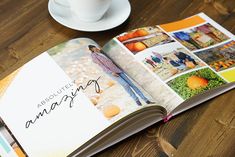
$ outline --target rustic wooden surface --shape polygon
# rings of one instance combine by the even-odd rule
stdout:
[[[235,0],[192,0],[131,0],[132,10],[130,18],[122,25],[114,29],[107,31],[95,33],[88,33],[71,30],[55,22],[50,16],[47,10],[47,0],[0,0],[0,78],[2,78],[32,58],[51,47],[66,40],[77,37],[88,37],[97,41],[102,45],[114,36],[125,31],[138,27],[166,23],[172,21],[181,19],[200,12],[204,12],[227,29],[235,34]],[[125,157],[131,156],[135,157],[140,156],[146,157],[159,156],[164,157],[168,156],[191,157],[215,157],[219,156],[224,157],[235,157],[235,98],[234,100],[235,90],[231,91],[203,104],[176,117],[166,124],[159,123],[103,151],[95,156],[104,157]]]

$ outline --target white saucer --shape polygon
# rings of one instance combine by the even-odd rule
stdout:
[[[54,0],[49,0],[48,7],[49,12],[52,17],[58,22],[63,25],[72,29],[77,30],[89,32],[94,32],[107,30],[116,27],[124,22],[129,16],[131,11],[131,7],[129,1],[127,0],[113,0],[111,5],[109,9],[102,18],[102,19],[96,22],[85,22],[78,19],[73,12],[66,8],[55,4]]]

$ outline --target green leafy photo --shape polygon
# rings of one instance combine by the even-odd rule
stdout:
[[[203,69],[202,69],[185,74],[178,77],[172,80],[167,83],[171,88],[185,100],[190,98],[196,95],[213,88],[217,87],[226,83],[225,81],[209,68],[205,68]]]

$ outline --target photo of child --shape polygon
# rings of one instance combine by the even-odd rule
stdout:
[[[110,59],[106,56],[97,44],[91,40],[82,38],[83,39],[76,39],[64,44],[58,46],[48,51],[48,52],[56,62],[65,72],[78,86],[82,85],[92,79],[98,79],[100,90],[98,94],[91,85],[83,91],[90,100],[95,107],[102,112],[105,117],[112,122],[114,122],[120,119],[126,115],[139,109],[149,104],[155,104],[146,93],[120,68]]]
[[[184,74],[175,78],[167,83],[173,90],[185,100],[190,98],[198,94],[202,93],[206,91],[222,85],[226,83],[224,80],[209,68],[204,68],[199,70],[198,70]]]
[[[117,40],[123,44],[126,47],[134,54],[136,54],[148,48],[158,45],[161,45],[175,41],[157,26],[152,26],[154,27],[145,27],[133,30],[134,31],[127,32],[117,37]]]
[[[208,47],[222,42],[230,38],[227,37],[227,36],[217,29],[210,24],[208,23],[197,27],[191,28],[185,30],[179,31],[172,33],[172,36],[176,39],[182,44],[190,50],[195,50]]]
[[[157,52],[157,49],[149,53],[144,56],[142,62],[153,72],[160,77],[164,81],[175,75],[179,74],[188,70],[204,66],[204,64],[194,57],[193,56],[193,55],[188,53],[186,49],[182,48],[173,48],[172,50],[166,51],[168,50],[161,52],[162,51]]]
[[[196,55],[205,62],[216,71],[222,71],[230,68],[235,67],[235,41],[231,41],[222,45],[209,49],[203,51],[197,52],[194,54]]]
[[[128,77],[123,70],[121,70],[118,66],[113,63],[113,61],[106,56],[104,54],[102,50],[97,46],[92,45],[88,45],[88,47],[91,52],[91,57],[93,62],[97,64],[108,74],[120,83],[126,91],[133,99],[136,103],[136,104],[140,106],[142,105],[137,95],[139,95],[141,99],[143,99],[147,104],[151,104],[152,102],[148,100],[145,96],[134,84]]]

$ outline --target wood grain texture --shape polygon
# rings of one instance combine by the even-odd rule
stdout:
[[[108,31],[93,33],[80,32],[69,29],[55,22],[50,16],[47,10],[47,0],[0,0],[0,78],[2,78],[17,68],[31,59],[49,48],[69,39],[79,37],[87,37],[93,39],[102,45],[117,34],[139,27],[165,23],[185,18],[200,12],[204,12],[216,21],[234,34],[235,32],[235,0],[167,0],[130,0],[132,7],[132,12],[130,17],[123,25]],[[157,156],[164,157],[168,156],[189,157],[235,157],[235,98],[234,100],[235,90],[233,90],[184,113],[174,118],[166,124],[158,123],[147,129],[96,155],[99,157],[127,157],[131,156],[136,157],[142,156],[153,157]]]

